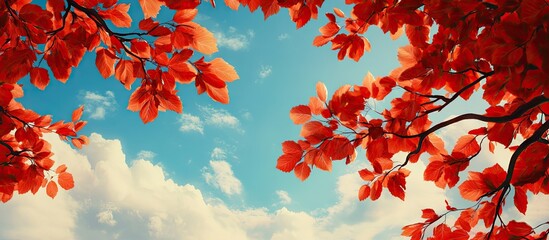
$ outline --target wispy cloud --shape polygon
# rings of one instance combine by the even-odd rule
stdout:
[[[243,133],[244,131],[241,127],[240,120],[236,117],[226,110],[222,109],[218,109],[208,106],[198,105],[199,115],[194,115],[187,113],[182,114],[179,120],[180,126],[179,130],[183,132],[197,132],[204,135],[205,127],[207,126],[219,128],[228,128],[233,129],[239,132],[239,133]]]
[[[222,109],[217,109],[207,106],[199,106],[199,110],[204,120],[205,124],[221,128],[228,127],[239,131],[240,132],[244,132],[241,128],[239,119],[234,116],[226,110]]]
[[[291,203],[292,201],[291,197],[289,196],[288,192],[282,190],[278,190],[274,193],[276,193],[279,199],[280,204],[285,205],[287,205]]]
[[[239,179],[235,177],[230,164],[226,160],[226,152],[221,148],[217,147],[212,150],[211,155],[211,160],[209,163],[210,166],[203,169],[203,176],[207,183],[219,189],[224,193],[228,195],[237,195],[241,194],[242,190],[242,185]]]
[[[83,102],[85,106],[85,112],[89,113],[92,119],[100,120],[105,118],[107,112],[114,111],[115,109],[116,102],[114,94],[112,91],[106,91],[104,95],[95,92],[85,91],[82,97]]]
[[[151,151],[142,150],[137,153],[137,159],[152,160],[153,160],[156,155],[157,154]]]
[[[262,79],[266,78],[272,74],[272,66],[268,65],[262,65],[260,69],[258,75],[260,76],[258,77]]]
[[[200,117],[192,115],[193,114],[183,113],[180,118],[179,122],[181,123],[179,130],[183,132],[190,132],[194,131],[203,134],[204,130],[204,125]]]
[[[211,157],[212,159],[217,160],[225,160],[227,156],[225,150],[221,149],[223,148],[216,147],[212,150]]]
[[[283,33],[277,36],[278,40],[285,40],[289,38],[289,35],[287,33]]]
[[[230,164],[225,160],[213,161],[213,160],[209,162],[210,167],[203,170],[203,176],[207,183],[219,189],[224,193],[228,195],[240,195],[242,192],[242,184],[239,179],[235,177]]]
[[[228,32],[214,32],[214,36],[216,37],[217,43],[219,47],[224,47],[236,51],[243,49],[248,47],[250,40],[256,35],[252,30],[248,30],[246,34],[239,33],[237,29],[233,27],[229,27]]]

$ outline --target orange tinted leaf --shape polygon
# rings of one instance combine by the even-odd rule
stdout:
[[[216,75],[216,76],[224,81],[229,82],[239,79],[239,77],[233,66],[232,66],[221,58],[216,58],[210,62],[209,71],[210,72]]]
[[[206,89],[207,93],[212,99],[216,101],[224,104],[228,104],[230,100],[227,87],[226,86],[222,88],[218,88],[210,87]]]
[[[158,14],[163,3],[157,0],[139,0],[139,4],[141,5],[142,10],[144,14],[144,18],[156,17]]]
[[[142,106],[140,112],[140,117],[144,123],[152,122],[157,116],[158,114],[158,105],[155,99],[153,98],[149,98]]]
[[[463,198],[472,201],[476,201],[483,195],[498,187],[504,180],[507,174],[499,164],[495,164],[494,166],[484,169],[482,173],[478,172],[469,172],[469,178],[460,185],[459,188],[460,193]]]
[[[466,156],[471,156],[475,154],[480,151],[480,147],[477,141],[476,140],[476,136],[474,135],[465,135],[461,137],[460,137],[457,142],[452,152],[458,152],[462,153]]]
[[[325,154],[321,151],[309,151],[306,157],[310,159],[312,159],[307,161],[307,162],[311,162],[318,168],[325,171],[331,171],[332,169],[332,160]]]
[[[184,23],[192,21],[196,15],[197,15],[198,11],[197,9],[183,9],[185,10],[180,10],[175,13],[173,17],[173,20],[178,23]]]
[[[370,195],[370,186],[366,184],[364,185],[362,185],[359,190],[358,195],[359,200],[362,201],[369,197]]]
[[[53,199],[56,195],[58,191],[58,189],[57,184],[53,181],[49,181],[47,185],[46,190],[47,195]]]
[[[185,23],[188,25],[193,28],[194,32],[193,40],[191,44],[192,47],[196,50],[202,53],[207,55],[212,54],[218,51],[216,40],[212,33],[208,30],[200,25],[193,22]]]
[[[317,97],[311,97],[309,102],[308,105],[311,110],[311,113],[317,115],[321,114],[324,109],[325,109],[324,102],[323,102]]]
[[[224,0],[224,1],[227,6],[233,10],[238,10],[239,5],[240,5],[239,1],[235,0]]]
[[[113,24],[118,27],[131,27],[131,24],[132,20],[128,13],[129,8],[131,4],[119,4],[114,7],[114,8],[99,12],[100,15],[108,19],[110,19]]]
[[[417,223],[409,225],[403,227],[402,230],[403,230],[401,234],[402,236],[406,236],[411,237],[412,240],[417,240],[421,239],[424,225],[423,223]]]
[[[159,102],[159,106],[164,108],[164,109],[173,111],[178,113],[182,113],[183,106],[179,96],[176,95],[175,92],[171,92],[165,89],[164,90],[160,92],[157,96],[157,98]]]
[[[303,161],[295,166],[294,172],[297,177],[298,178],[302,181],[306,180],[309,176],[311,171],[310,167],[305,163]]]
[[[332,136],[333,134],[332,130],[324,126],[321,122],[315,121],[311,121],[304,124],[300,133],[300,135],[304,137],[307,141],[314,145],[319,143],[323,140],[327,138]]]
[[[127,89],[132,85],[135,80],[133,65],[133,62],[129,60],[121,60],[116,64],[115,71],[115,77],[123,84],[124,84]]]
[[[334,8],[333,10],[336,15],[341,18],[345,18],[345,14],[338,8]]]
[[[101,48],[97,50],[95,63],[102,76],[106,79],[114,74],[114,64],[117,57],[111,52],[110,51],[106,49]]]
[[[58,166],[55,172],[58,174],[66,171],[67,167],[65,164],[61,164],[63,165]]]
[[[327,98],[327,89],[325,85],[321,82],[317,82],[316,87],[316,89],[317,95],[322,102],[326,102]]]
[[[80,120],[81,117],[84,109],[84,106],[83,105],[73,111],[72,116],[72,121],[75,122],[79,120]]]
[[[311,118],[311,111],[309,107],[304,105],[294,106],[290,111],[290,117],[294,124],[302,124],[310,120]]]
[[[74,182],[72,174],[71,174],[67,172],[60,172],[58,176],[58,182],[61,187],[66,190],[72,189],[74,186]]]
[[[41,90],[44,90],[49,83],[50,80],[49,75],[47,70],[43,68],[36,67],[32,69],[30,73],[30,82],[35,86]]]

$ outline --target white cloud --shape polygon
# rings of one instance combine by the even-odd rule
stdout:
[[[209,163],[210,167],[205,169],[204,170],[203,175],[207,183],[219,189],[224,193],[228,195],[238,195],[242,193],[242,184],[239,179],[235,177],[230,164],[227,162],[222,160],[220,161],[210,161]]]
[[[262,65],[259,71],[259,77],[262,79],[266,78],[272,74],[272,66],[267,65],[263,65],[263,67]]]
[[[90,118],[98,120],[104,119],[108,111],[114,111],[115,109],[116,102],[115,98],[114,93],[110,91],[106,91],[104,95],[99,94],[94,92],[86,91],[81,98],[82,98],[83,102],[85,106],[85,112],[90,114]]]
[[[219,32],[214,32],[214,36],[216,37],[218,47],[224,47],[236,51],[243,49],[248,47],[251,37],[252,38],[256,35],[252,30],[248,30],[246,34],[238,33],[237,29],[233,27],[229,27],[227,33]]]
[[[240,127],[240,122],[238,118],[237,118],[227,111],[223,109],[217,109],[207,106],[198,106],[205,123],[212,126],[225,128],[224,127],[232,128],[240,132],[244,132]]]
[[[187,113],[183,113],[179,121],[181,125],[180,126],[180,131],[185,132],[196,132],[204,134],[205,126],[211,126],[219,128],[231,128],[236,130],[241,133],[244,133],[244,131],[241,127],[239,119],[226,110],[213,108],[209,106],[199,106],[199,115],[194,115]]]
[[[152,160],[156,155],[157,154],[151,151],[142,150],[137,153],[137,159]]]
[[[203,134],[204,130],[204,125],[200,117],[192,115],[187,113],[182,113],[181,116],[180,121],[181,125],[180,127],[180,131],[185,132],[190,132],[195,131],[200,133]]]
[[[211,159],[214,160],[226,160],[226,152],[222,148],[216,147],[212,150],[211,157]]]
[[[398,237],[402,226],[420,221],[421,209],[435,206],[438,213],[444,207],[445,191],[435,188],[432,183],[423,181],[422,172],[425,166],[421,161],[407,167],[413,172],[407,179],[406,202],[395,199],[385,189],[381,199],[374,202],[359,202],[356,195],[359,186],[363,183],[356,171],[338,178],[336,193],[340,198],[333,206],[323,210],[324,214],[314,214],[282,208],[272,211],[265,208],[250,208],[242,205],[236,209],[228,206],[221,200],[204,196],[201,190],[190,184],[179,184],[168,178],[161,167],[146,160],[137,160],[128,166],[120,141],[104,139],[100,134],[90,134],[90,144],[78,152],[54,136],[47,136],[58,164],[66,164],[75,177],[76,187],[69,191],[61,190],[54,200],[49,199],[42,188],[37,194],[16,195],[8,203],[0,204],[0,239],[42,239],[46,236],[52,239],[231,239],[239,240],[258,239],[389,239]],[[546,220],[547,198],[530,200],[528,212],[533,220],[539,219]],[[229,164],[223,161],[211,161],[209,170],[213,181],[216,172],[232,172]],[[404,157],[398,154],[395,159]]]
[[[241,113],[242,118],[244,118],[246,120],[252,120],[253,118],[252,114],[248,111],[243,111],[245,112]]]
[[[289,35],[287,33],[283,33],[277,36],[278,40],[285,40],[289,38]]]
[[[287,205],[291,203],[292,201],[291,197],[289,196],[288,192],[282,190],[278,190],[274,193],[276,193],[279,199],[280,204],[285,205]]]

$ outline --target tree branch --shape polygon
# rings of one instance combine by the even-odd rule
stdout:
[[[456,123],[464,120],[471,119],[487,122],[501,123],[510,121],[514,119],[518,118],[533,108],[544,103],[549,102],[549,98],[543,96],[539,96],[526,103],[519,107],[513,112],[511,114],[502,116],[494,117],[470,113],[464,114],[442,122],[421,133],[413,135],[402,135],[394,133],[390,133],[397,137],[406,138],[414,138],[419,137],[418,145],[416,149],[408,154],[404,163],[397,166],[401,167],[406,165],[411,157],[411,156],[420,152],[423,142],[426,137],[432,133],[445,127]]]

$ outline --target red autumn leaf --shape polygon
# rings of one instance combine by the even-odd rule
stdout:
[[[46,190],[47,195],[53,199],[57,194],[58,190],[57,184],[53,181],[49,181],[47,185]]]
[[[511,220],[507,225],[507,229],[511,235],[522,237],[529,235],[532,231],[533,230],[531,226],[524,222],[518,222],[514,220]]]
[[[50,80],[49,75],[47,70],[43,68],[32,68],[31,72],[30,73],[30,82],[35,86],[41,90],[44,90],[49,83]]]
[[[402,230],[403,230],[401,234],[402,236],[406,236],[411,237],[412,240],[420,240],[423,235],[423,230],[424,224],[422,223],[416,223],[414,224],[408,225],[403,227]]]
[[[114,74],[114,66],[115,60],[118,58],[112,52],[107,49],[99,48],[97,52],[96,53],[96,58],[95,63],[99,71],[104,78],[108,78]]]
[[[434,210],[429,208],[425,209],[422,209],[422,218],[427,219],[428,222],[432,222],[438,218],[438,216]]]
[[[130,4],[118,4],[113,8],[102,11],[99,11],[99,15],[107,19],[111,20],[111,21],[115,26],[120,27],[124,27],[128,28],[132,26],[131,25],[132,20],[128,13],[129,7],[130,9]]]
[[[309,177],[311,170],[309,166],[303,162],[297,164],[294,169],[294,172],[297,177],[298,178],[302,181],[306,180]]]
[[[115,77],[128,89],[130,89],[131,84],[132,85],[136,78],[134,75],[133,62],[129,60],[119,60],[115,67]]]
[[[503,169],[499,164],[496,164],[491,167],[484,169],[482,173],[478,172],[469,172],[469,178],[460,185],[459,188],[460,193],[463,198],[472,201],[476,201],[483,195],[497,188],[505,179],[506,173]]]
[[[362,185],[359,190],[358,195],[359,200],[362,201],[369,197],[370,195],[370,186],[368,185]]]
[[[515,207],[516,205],[517,210],[523,214],[527,214],[526,213],[528,202],[526,192],[523,188],[519,187],[515,187],[514,202]]]
[[[367,169],[363,169],[359,171],[358,172],[361,178],[365,181],[372,181],[375,177],[375,176],[372,172]]]
[[[457,152],[461,153],[466,156],[471,156],[475,154],[480,151],[480,147],[477,141],[476,140],[476,136],[474,135],[464,135],[458,139],[456,144],[453,149],[452,153]]]
[[[382,185],[380,181],[374,181],[371,187],[370,197],[372,201],[374,201],[378,199],[381,195],[382,189]]]
[[[286,141],[282,143],[282,149],[284,153],[291,154],[297,154],[301,155],[303,152],[303,151],[300,145],[294,141]]]
[[[315,149],[311,149],[313,150],[308,151],[306,155],[305,156],[305,162],[314,166],[315,166],[320,169],[326,171],[331,171],[332,169],[332,161],[328,155],[324,154],[321,150]]]
[[[487,135],[489,140],[501,143],[502,144],[507,147],[509,146],[512,141],[514,134],[515,129],[514,128],[512,124],[513,123],[506,122],[508,123],[497,123],[488,129],[488,133]]]
[[[290,118],[293,122],[295,124],[301,124],[305,123],[311,119],[311,110],[308,106],[302,105],[301,105],[293,107],[290,111]]]
[[[324,153],[324,154],[328,156],[334,160],[341,160],[354,153],[354,148],[352,144],[347,138],[343,137],[335,137],[331,139],[325,140],[324,144],[322,144],[321,149]]]
[[[285,153],[278,158],[276,168],[284,172],[289,172],[293,170],[298,162],[301,160],[301,154],[297,154]]]
[[[158,104],[157,100],[153,97],[152,96],[150,97],[144,101],[142,105],[139,113],[140,117],[144,123],[152,122],[157,116],[158,114]]]
[[[306,123],[305,123],[302,128],[300,135],[304,137],[308,141],[312,144],[317,144],[326,139],[332,136],[333,134],[332,130],[324,126],[321,122],[315,121],[311,121]]]
[[[63,128],[58,129],[57,128],[56,133],[62,136],[76,136],[76,133],[71,129],[67,127],[63,127]]]

